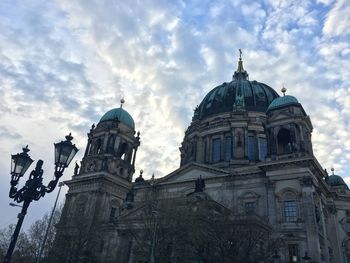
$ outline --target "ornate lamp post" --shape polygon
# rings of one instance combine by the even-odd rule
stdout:
[[[21,213],[18,214],[18,221],[3,263],[9,263],[23,222],[25,215],[30,204],[33,200],[37,201],[47,193],[52,192],[55,188],[60,177],[62,177],[64,170],[72,160],[78,151],[77,147],[71,142],[73,138],[70,134],[65,137],[67,141],[63,141],[54,144],[55,150],[55,166],[54,179],[50,181],[46,187],[42,183],[43,177],[43,172],[42,168],[43,162],[42,160],[38,160],[36,167],[30,174],[28,179],[23,187],[19,189],[17,187],[19,180],[25,173],[33,161],[28,154],[29,150],[27,145],[24,149],[23,147],[23,152],[11,156],[11,186],[9,196],[11,198],[18,203],[23,202]]]

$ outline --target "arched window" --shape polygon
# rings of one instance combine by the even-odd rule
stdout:
[[[258,140],[259,148],[259,160],[261,161],[265,160],[267,153],[267,142],[266,138],[261,138],[260,136]]]
[[[118,157],[122,158],[120,159],[125,159],[126,155],[128,151],[128,147],[129,148],[127,143],[123,142],[125,143],[122,143],[119,147],[117,158]]]
[[[191,159],[195,161],[196,161],[197,147],[197,143],[195,142],[197,141],[191,143]]]
[[[115,218],[116,218],[116,214],[117,208],[115,207],[111,207],[109,219],[109,222],[114,222]]]
[[[254,192],[250,191],[245,192],[245,193],[238,197],[240,201],[240,209],[243,214],[257,214],[258,212],[258,200],[260,196]]]
[[[79,196],[76,201],[76,205],[74,210],[75,210],[76,217],[79,218],[84,216],[86,206],[88,199],[85,195],[81,195],[83,196]]]
[[[110,201],[110,209],[109,218],[109,222],[114,222],[116,218],[117,214],[117,208],[119,207],[120,203],[115,199],[114,199]]]
[[[299,245],[297,244],[288,244],[288,254],[289,262],[299,262],[300,258],[300,256]]]
[[[291,153],[292,151],[292,145],[291,134],[289,130],[284,128],[282,128],[278,133],[277,138],[278,144],[277,149],[277,153],[280,154],[287,153]]]
[[[91,147],[92,149],[91,145],[91,141],[89,139],[86,149],[86,155],[90,155],[91,153]]]
[[[114,150],[115,136],[116,135],[110,135],[108,139],[106,152],[112,154]]]
[[[226,138],[225,136],[225,161],[230,161],[232,158],[232,138],[231,136],[227,136]]]
[[[221,142],[220,138],[216,138],[212,140],[212,162],[216,162],[220,161],[221,157]]]
[[[92,153],[96,154],[100,154],[101,153],[101,149],[102,143],[101,139],[97,139],[95,142],[94,147],[94,152]]]
[[[256,143],[257,145],[256,138],[253,136],[248,136],[248,146],[247,144],[248,150],[248,158],[249,160],[253,160],[253,161],[257,159],[257,155],[256,151],[257,147]]]
[[[254,214],[256,209],[256,202],[252,201],[248,201],[244,203],[244,210],[245,214]]]
[[[295,222],[298,220],[299,216],[299,210],[297,197],[295,193],[291,191],[288,191],[284,193],[282,198],[282,214],[284,222]]]

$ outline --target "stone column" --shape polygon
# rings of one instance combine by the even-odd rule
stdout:
[[[311,178],[305,178],[304,182],[301,183],[302,193],[301,200],[300,204],[304,220],[304,223],[307,235],[307,250],[309,255],[313,261],[317,262],[321,262],[321,255],[320,244],[319,239],[318,228],[315,215],[315,202],[313,194],[315,193],[315,190],[311,180]]]
[[[220,155],[220,161],[223,160],[225,160],[225,139],[224,134],[225,133],[221,132],[220,137],[221,142],[220,146],[221,144]]]
[[[101,147],[101,153],[106,153],[108,140],[109,138],[109,133],[107,132],[105,132],[103,141]]]
[[[203,143],[203,139],[202,137],[198,137],[197,142],[196,156],[196,160],[195,161],[200,163],[204,163],[205,161],[205,153]]]
[[[207,154],[208,159],[207,159],[209,163],[212,163],[212,143],[211,138],[208,134],[208,139],[207,143],[208,141],[207,150],[208,148],[207,152],[208,156]]]
[[[323,238],[324,246],[325,262],[327,263],[331,262],[329,260],[330,256],[329,258],[328,241],[328,237],[325,223],[323,207],[322,205],[321,198],[320,199],[318,203],[320,212],[321,219],[320,217],[320,223],[322,224]]]
[[[119,136],[117,136],[115,140],[114,147],[114,152],[117,153],[119,149],[120,142],[121,140]]]
[[[235,146],[236,141],[235,136],[235,129],[233,128],[231,128],[231,160],[233,160],[235,155],[236,145]]]
[[[266,197],[266,213],[268,220],[269,224],[273,226],[277,226],[277,212],[276,207],[275,188],[275,182],[271,181],[269,181],[265,183],[265,185],[267,194]]]
[[[208,163],[209,161],[208,153],[209,151],[209,139],[207,134],[204,139],[205,143],[204,148],[204,163]]]
[[[334,204],[333,205],[333,206],[328,207],[329,217],[327,228],[328,228],[329,232],[333,234],[329,236],[329,238],[333,246],[332,249],[333,247],[334,262],[345,263],[346,263],[346,261],[343,254],[342,247],[341,239],[338,228],[340,227],[339,222],[337,216],[337,210]]]
[[[86,157],[88,155],[90,150],[91,150],[91,139],[88,139],[88,142],[85,150],[84,157]]]
[[[244,130],[244,135],[241,137],[243,137],[242,140],[242,146],[244,150],[244,158],[248,158],[248,130]]]

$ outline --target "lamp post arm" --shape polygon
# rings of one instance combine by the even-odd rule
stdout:
[[[62,177],[64,169],[61,171],[55,171],[54,176],[55,174],[55,179],[51,180],[45,190],[48,193],[52,192],[56,187],[60,178],[61,177]]]
[[[9,196],[11,199],[15,197],[17,193],[17,187],[13,186],[12,185],[9,192]]]
[[[18,214],[18,220],[14,233],[11,238],[11,242],[4,259],[4,263],[10,263],[11,257],[16,244],[19,233],[24,220],[24,218],[27,212],[27,208],[28,208],[31,201],[31,200],[29,201],[25,200],[22,208],[21,213]]]

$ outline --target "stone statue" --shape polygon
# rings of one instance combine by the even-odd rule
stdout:
[[[195,193],[198,192],[203,192],[203,191],[205,187],[205,181],[203,180],[201,174],[199,178],[197,178],[197,180],[195,182]]]
[[[79,166],[76,160],[75,165],[74,172],[74,176],[76,176],[78,174],[80,166],[79,168]]]

